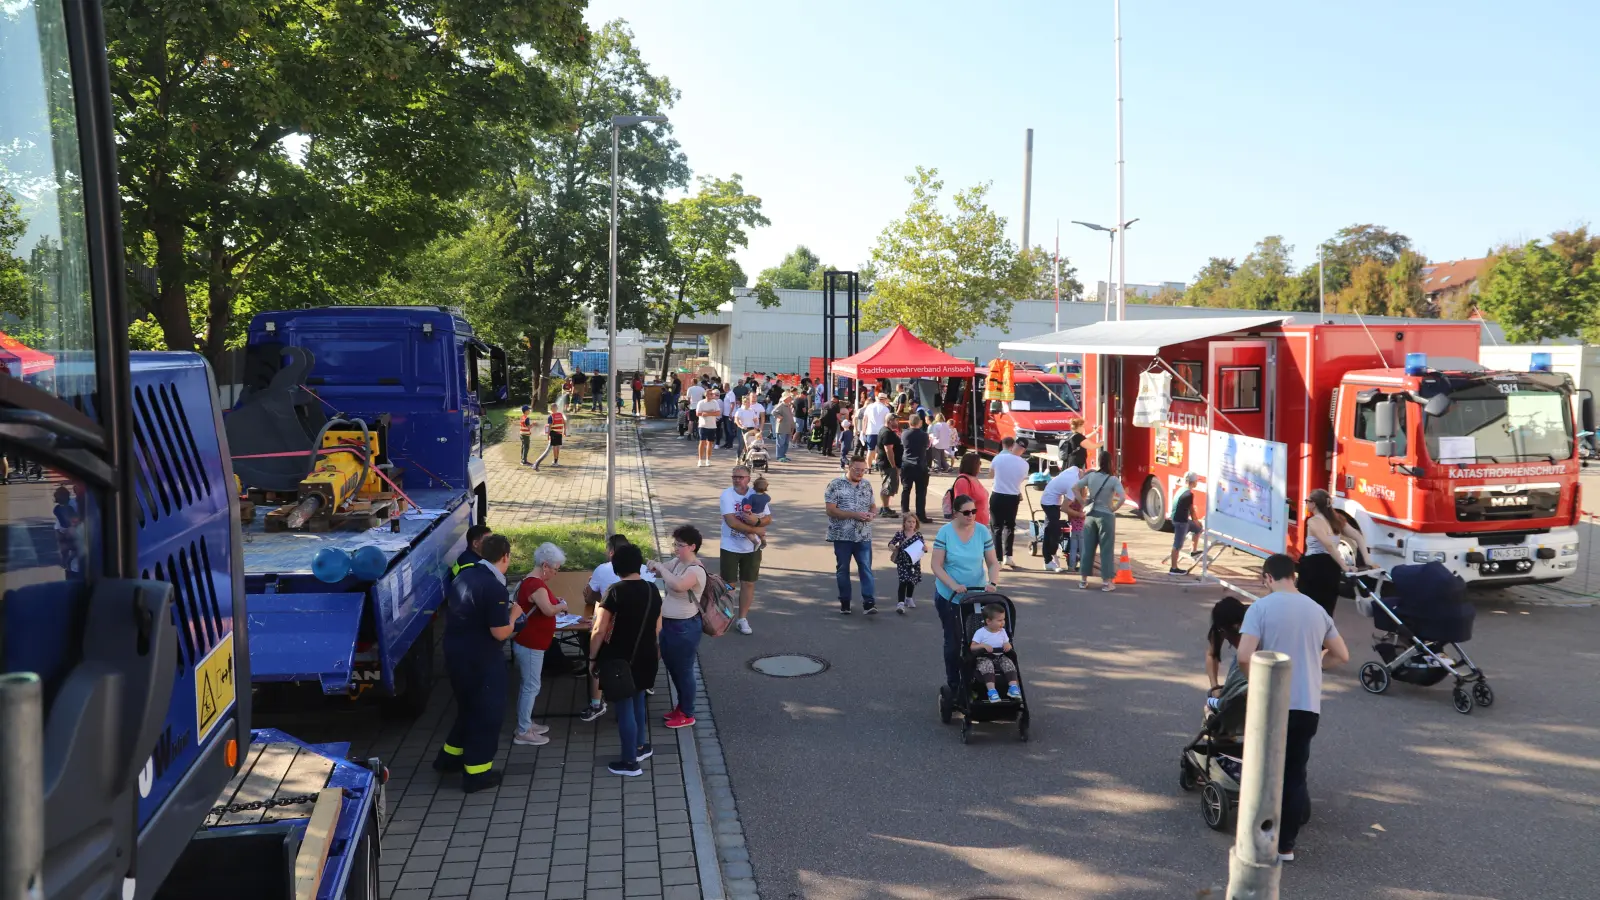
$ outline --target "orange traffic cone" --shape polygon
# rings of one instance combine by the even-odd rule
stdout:
[[[1128,545],[1125,541],[1118,561],[1113,584],[1122,585],[1132,585],[1137,584],[1131,568],[1131,561],[1128,551]]]

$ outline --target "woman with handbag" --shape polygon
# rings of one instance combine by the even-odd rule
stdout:
[[[696,554],[704,541],[699,531],[691,525],[681,525],[673,531],[673,557],[665,563],[651,561],[647,566],[665,587],[660,638],[660,653],[677,693],[679,703],[666,717],[665,726],[674,729],[695,725],[694,709],[697,690],[694,672],[694,663],[703,632],[700,599],[707,585],[707,570]]]
[[[604,698],[616,709],[622,758],[608,764],[608,771],[629,778],[643,774],[639,762],[654,754],[648,739],[647,691],[654,688],[659,661],[658,643],[661,627],[662,597],[655,584],[642,580],[643,555],[639,548],[630,544],[616,550],[611,561],[619,581],[608,589],[596,613],[590,653]]]

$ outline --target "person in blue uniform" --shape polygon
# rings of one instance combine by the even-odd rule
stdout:
[[[456,717],[433,768],[444,773],[463,772],[463,789],[468,793],[498,786],[502,773],[493,769],[493,760],[499,745],[507,695],[507,671],[501,646],[514,630],[505,573],[509,567],[510,545],[505,536],[492,534],[483,538],[479,551],[484,559],[462,568],[450,585],[445,608],[444,650],[446,670],[456,705]]]
[[[467,546],[458,557],[451,569],[452,578],[456,576],[465,568],[479,562],[484,558],[481,553],[482,544],[485,538],[493,532],[487,525],[476,524],[469,527],[466,537]]]

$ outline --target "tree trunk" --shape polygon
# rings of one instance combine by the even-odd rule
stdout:
[[[542,374],[542,382],[544,386],[539,397],[540,409],[547,409],[549,402],[548,398],[549,394],[548,384],[549,374],[551,367],[556,334],[555,329],[551,328],[539,340],[540,370]]]
[[[184,249],[184,229],[181,223],[162,221],[153,226],[157,247],[158,290],[155,300],[155,315],[168,350],[191,351],[198,349],[193,327],[189,316]]]
[[[545,374],[540,371],[538,359],[539,347],[534,336],[525,331],[523,337],[526,344],[525,360],[529,370],[530,382],[530,392],[527,404],[537,409],[542,408],[538,399],[544,394]]]
[[[665,343],[660,382],[664,385],[668,384],[671,366],[670,359],[674,344],[676,329],[682,316],[675,308],[670,328]]]

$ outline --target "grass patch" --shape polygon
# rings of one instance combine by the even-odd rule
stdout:
[[[590,570],[606,562],[604,521],[593,521],[574,525],[546,525],[497,528],[496,532],[505,535],[511,543],[511,573],[527,572],[533,568],[533,553],[541,543],[550,542],[562,548],[566,555],[565,570]],[[644,550],[647,559],[655,557],[654,537],[648,525],[630,520],[618,522],[619,531]]]

